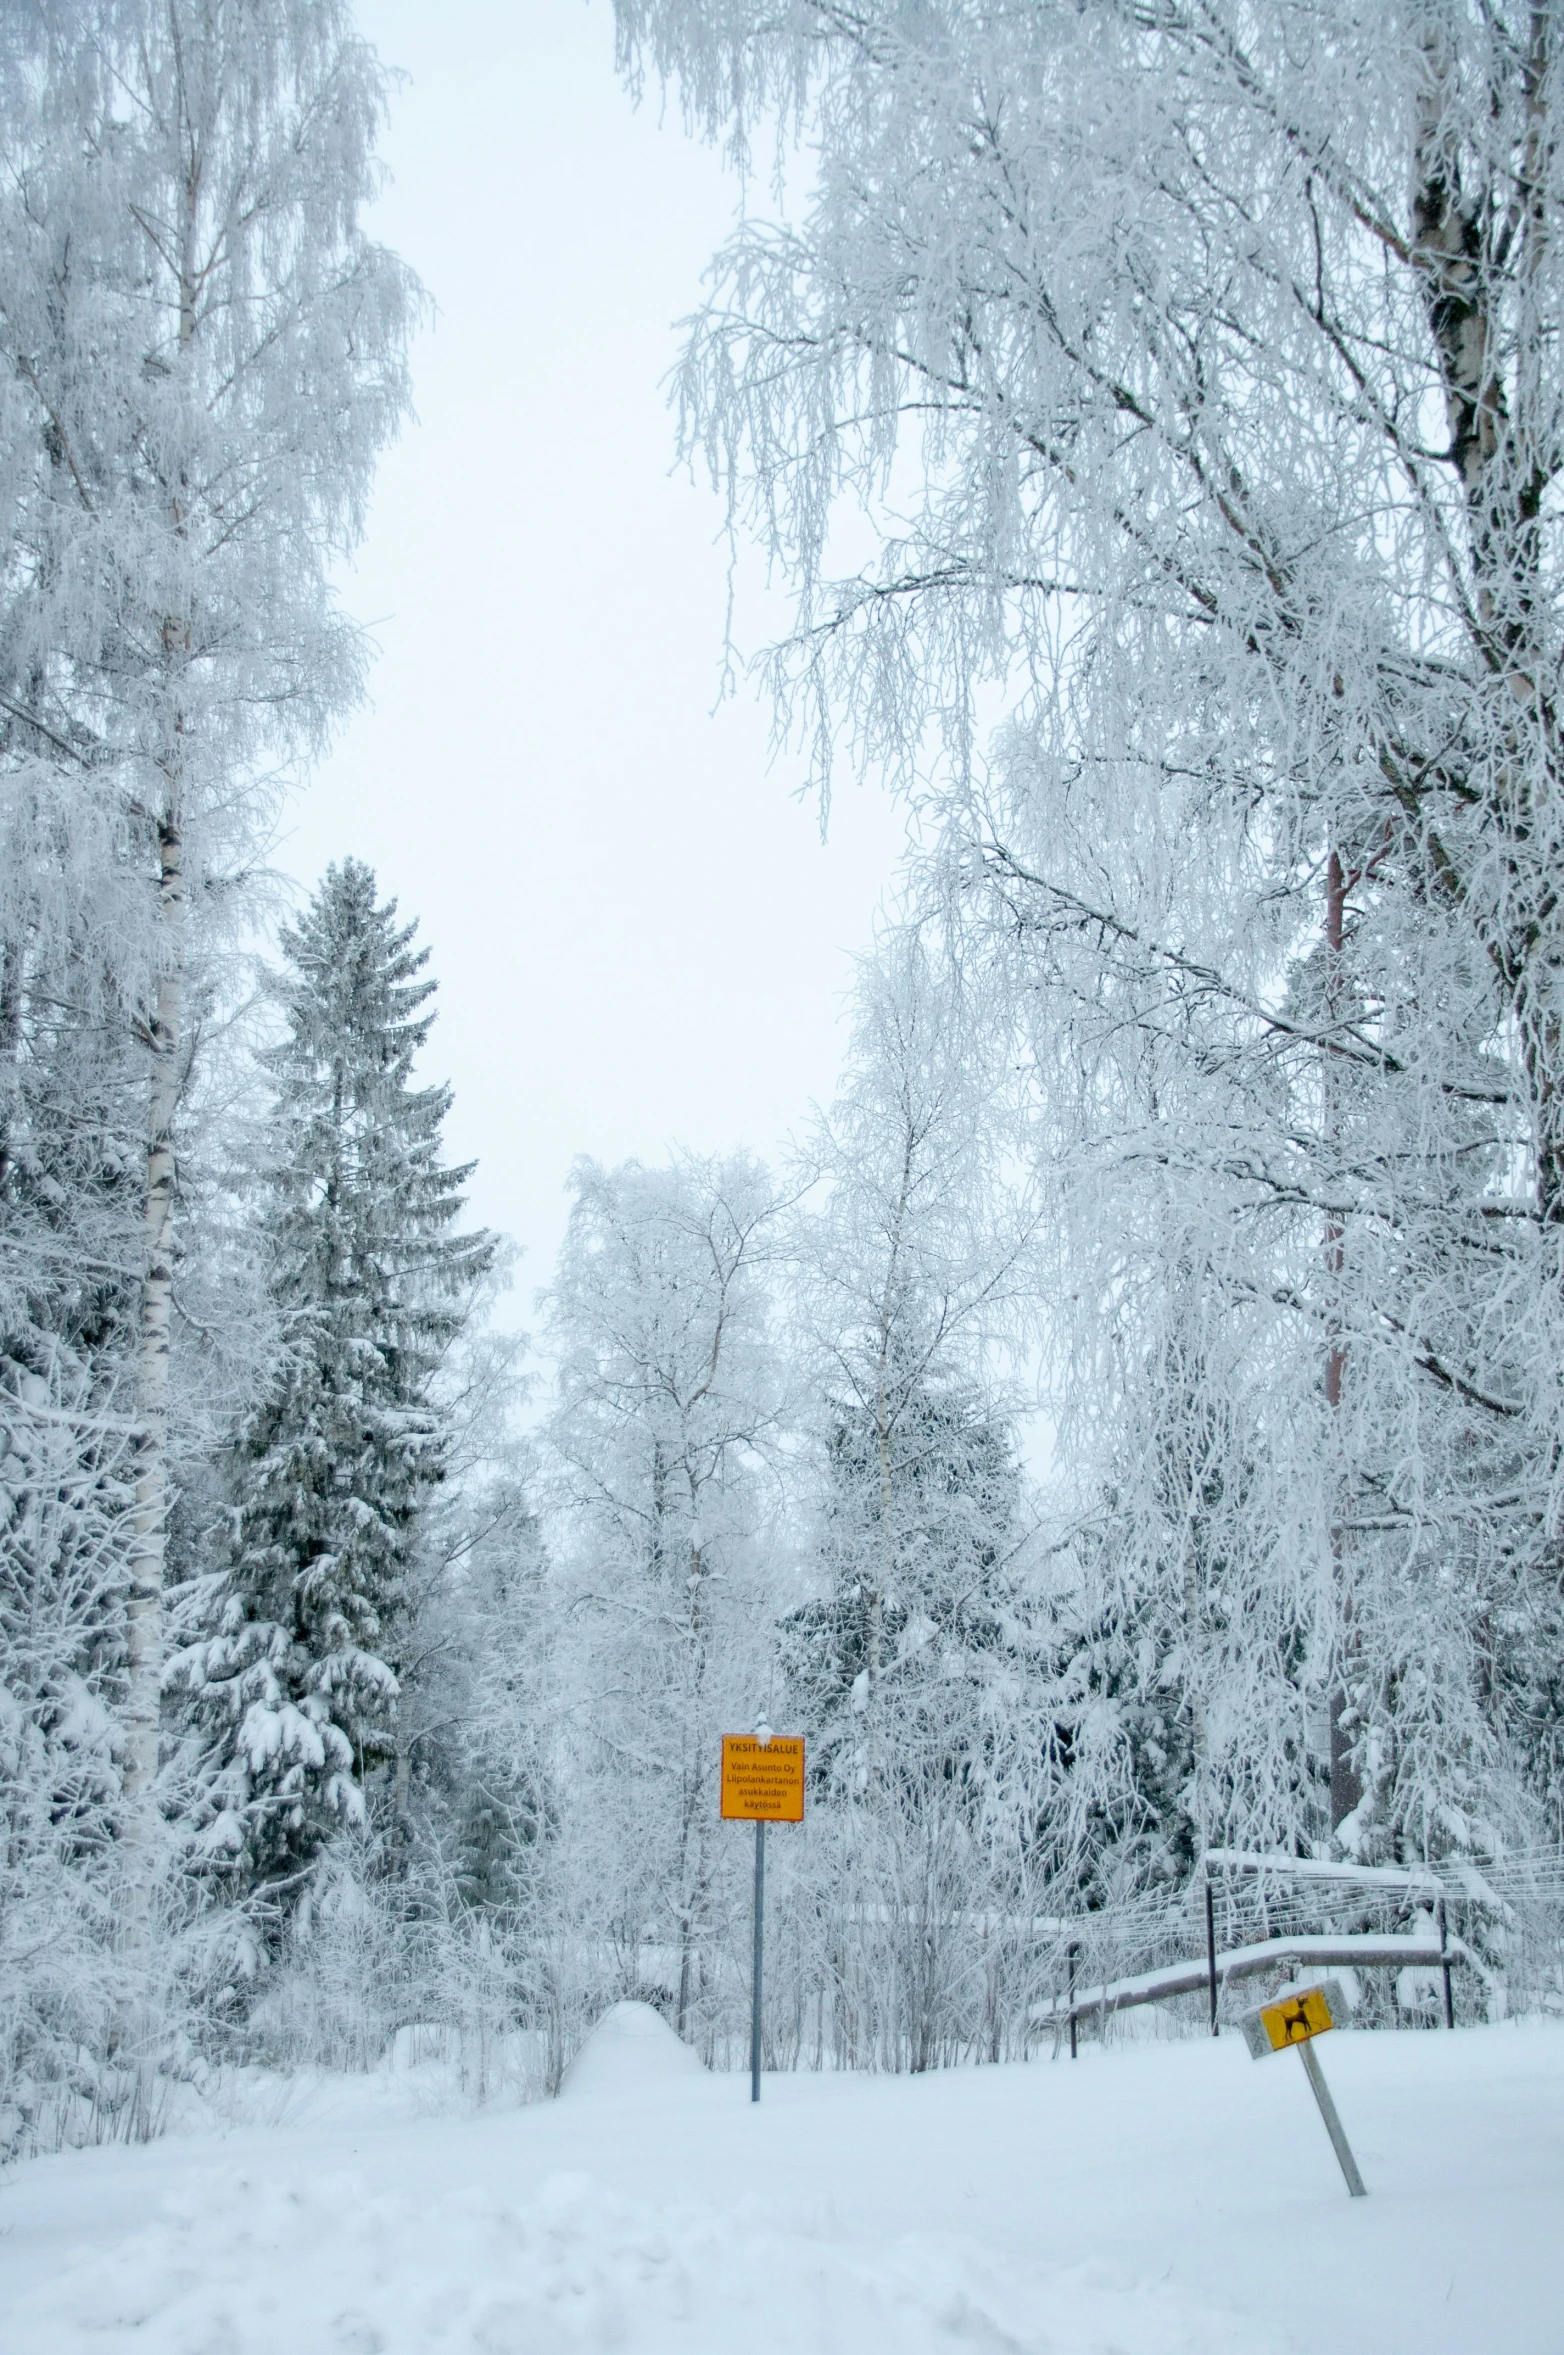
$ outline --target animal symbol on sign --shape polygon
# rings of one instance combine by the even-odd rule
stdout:
[[[1307,2040],[1313,2033],[1306,2001],[1299,1997],[1283,2015],[1282,2024],[1287,2044],[1299,2039]]]

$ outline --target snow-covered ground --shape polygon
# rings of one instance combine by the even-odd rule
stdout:
[[[1319,2048],[1371,2194],[1350,2202],[1295,2056],[1252,2063],[1239,2038],[1084,2049],[1080,2060],[902,2078],[771,2077],[755,2110],[744,2077],[707,2077],[649,2014],[624,2012],[605,2023],[557,2101],[465,2118],[418,2116],[416,2077],[301,2088],[277,2122],[37,2161],[0,2184],[0,2346],[22,2355],[569,2355],[600,2348],[642,2355],[925,2355],[1022,2350],[1035,2355],[1559,2355],[1564,2336],[1559,2250],[1564,2197],[1564,2028],[1525,2024],[1441,2035],[1333,2035]]]

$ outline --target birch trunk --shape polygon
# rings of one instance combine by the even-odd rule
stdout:
[[[888,1331],[882,1331],[875,1408],[875,1426],[879,1479],[879,1567],[877,1581],[867,1597],[865,1641],[865,1711],[864,1776],[866,1793],[875,1793],[880,1771],[880,1692],[883,1664],[884,1599],[892,1591],[895,1569],[894,1500],[891,1452],[891,1423],[886,1376],[886,1358],[889,1347]]]
[[[169,1494],[167,1463],[168,1408],[177,1171],[174,1130],[180,1095],[187,943],[187,902],[183,801],[185,717],[171,694],[171,724],[163,758],[165,797],[157,827],[160,965],[150,1032],[151,1065],[143,1209],[143,1272],[137,1348],[136,1471],[127,1631],[128,1676],[124,1785],[127,1843],[131,1855],[129,1928],[133,1941],[146,1937],[155,1867],[155,1800],[165,1642],[164,1592]],[[193,137],[182,177],[178,350],[185,363],[195,342],[200,274],[197,235],[204,167],[204,142]],[[190,646],[189,623],[166,615],[161,631],[165,678],[170,684]],[[188,483],[182,471],[171,499],[169,520],[178,539],[188,537]]]
[[[128,1678],[124,1760],[125,1840],[131,1856],[131,1934],[144,1933],[150,1901],[154,1793],[158,1762],[160,1688],[164,1649],[164,1581],[168,1504],[167,1449],[169,1362],[177,1173],[173,1127],[180,1093],[186,942],[184,846],[177,800],[172,800],[158,828],[160,922],[163,956],[151,1027],[151,1062],[143,1208],[143,1273],[137,1349],[135,1480],[127,1623]]]
[[[910,1126],[903,1135],[898,1193],[890,1231],[890,1247],[878,1315],[875,1404],[875,1432],[879,1486],[879,1571],[877,1584],[867,1598],[865,1641],[866,1690],[864,1768],[866,1792],[873,1793],[879,1781],[880,1706],[885,1601],[894,1592],[896,1559],[895,1496],[892,1451],[894,1416],[890,1394],[890,1379],[902,1267],[902,1246],[913,1182],[914,1140]]]
[[[1352,1649],[1352,1607],[1343,1516],[1344,1499],[1338,1491],[1333,1500],[1330,1545],[1335,1601],[1337,1655],[1329,1700],[1329,1813],[1332,1832],[1356,1809],[1362,1798],[1361,1778],[1354,1763],[1349,1678]],[[1332,847],[1327,862],[1325,927],[1327,1035],[1323,1076],[1326,1135],[1335,1144],[1338,1126],[1334,1105],[1334,1033],[1344,1017],[1342,1001],[1342,964],[1347,883],[1340,851]],[[1344,1235],[1340,1220],[1333,1215],[1326,1221],[1323,1246],[1330,1300],[1330,1326],[1324,1373],[1324,1392],[1333,1425],[1340,1411],[1345,1360],[1338,1310],[1344,1270]],[[1342,1450],[1337,1446],[1331,1475],[1339,1490]]]
[[[679,1935],[680,1951],[676,2028],[682,2040],[686,2034],[697,1942],[704,1920],[708,1876],[704,1827],[705,1782],[698,1748],[686,1763],[679,1847]],[[690,1543],[687,1588],[691,1718],[700,1726],[706,1683],[702,1596],[705,1571],[700,1544]]]

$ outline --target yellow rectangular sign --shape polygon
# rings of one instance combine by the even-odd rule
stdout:
[[[1287,1996],[1260,2009],[1259,2018],[1273,2050],[1283,2050],[1332,2029],[1336,2025],[1324,1987],[1315,1986]]]
[[[805,1738],[773,1735],[764,1744],[754,1735],[726,1735],[722,1737],[721,1791],[721,1817],[728,1820],[802,1822],[804,1814],[805,1780]]]

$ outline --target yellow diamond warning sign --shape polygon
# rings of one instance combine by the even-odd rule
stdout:
[[[721,1817],[749,1821],[802,1822],[804,1814],[805,1764],[805,1738],[773,1735],[763,1743],[756,1735],[727,1735],[722,1738]]]

